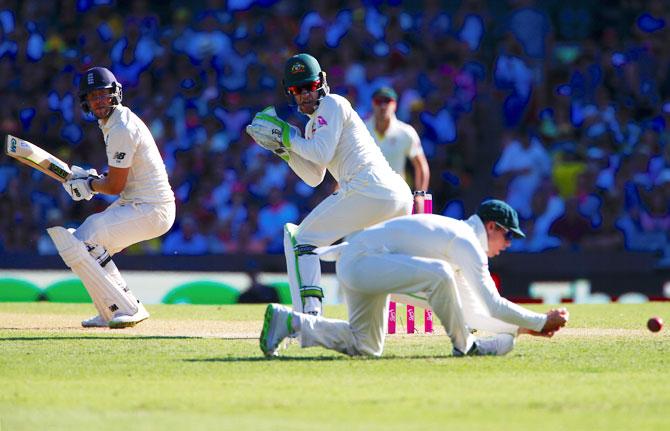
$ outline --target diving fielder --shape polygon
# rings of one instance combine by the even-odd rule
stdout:
[[[111,258],[116,253],[133,244],[160,236],[169,230],[175,219],[174,194],[169,184],[166,169],[156,144],[148,128],[129,108],[122,106],[122,86],[108,69],[94,66],[81,76],[79,87],[80,104],[84,112],[93,114],[98,120],[105,141],[109,172],[100,177],[94,169],[85,170],[76,166],[72,166],[73,178],[62,185],[74,201],[89,200],[97,193],[120,195],[118,199],[102,212],[89,216],[77,230],[54,227],[47,230],[65,263],[82,281],[92,299],[98,315],[82,322],[82,326],[119,328],[133,326],[150,315],[132,293]]]
[[[464,221],[431,214],[419,214],[395,218],[368,228],[351,236],[342,244],[315,250],[319,254],[331,254],[337,258],[336,273],[348,307],[349,322],[297,313],[277,304],[268,304],[260,340],[260,348],[266,356],[274,356],[283,338],[299,334],[302,347],[320,346],[350,355],[381,356],[383,352],[389,294],[401,294],[418,297],[425,301],[439,318],[452,342],[454,356],[477,355],[504,355],[513,349],[515,338],[519,333],[550,337],[568,322],[569,314],[566,309],[554,309],[542,314],[524,308],[500,296],[489,273],[487,261],[509,247],[512,236],[525,236],[519,227],[516,211],[504,202],[497,200],[487,200],[480,205],[475,215]],[[476,338],[471,330],[484,330],[497,334],[486,338]]]
[[[324,200],[297,226],[290,224],[285,225],[284,242],[288,273],[294,310],[315,315],[322,315],[323,290],[320,285],[321,273],[319,258],[314,252],[315,248],[328,245],[354,232],[390,218],[410,214],[413,200],[410,189],[403,179],[391,169],[360,117],[345,98],[329,93],[326,76],[315,58],[305,53],[293,56],[286,62],[283,83],[286,94],[295,102],[300,112],[309,117],[304,139],[297,128],[277,117],[273,107],[256,114],[246,132],[260,145],[282,157],[297,175],[310,186],[315,187],[322,182],[327,169],[338,183],[340,189]]]

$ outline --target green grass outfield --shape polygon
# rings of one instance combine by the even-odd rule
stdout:
[[[391,336],[382,359],[351,358],[318,348],[302,350],[291,344],[280,359],[265,360],[259,350],[256,338],[265,306],[149,306],[153,318],[130,330],[81,329],[77,322],[93,313],[92,305],[0,303],[0,430],[289,430],[526,430],[539,431],[562,430],[670,430],[670,329],[652,335],[644,327],[648,316],[659,315],[670,321],[670,302],[635,305],[571,305],[571,324],[551,340],[522,336],[514,350],[505,357],[451,358],[451,344],[445,335]],[[343,317],[345,310],[341,307],[326,308],[329,317]]]

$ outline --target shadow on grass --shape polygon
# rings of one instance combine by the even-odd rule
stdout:
[[[0,337],[0,342],[5,341],[42,341],[49,340],[53,341],[64,340],[122,340],[126,341],[131,340],[139,340],[137,341],[156,339],[203,339],[203,337],[185,336],[143,336],[139,335],[133,336],[128,336],[120,335],[118,336],[57,336],[49,337],[45,336],[33,337]]]
[[[351,357],[344,355],[339,356],[278,356],[267,358],[262,356],[252,357],[245,356],[243,357],[224,357],[212,358],[184,359],[183,362],[199,363],[224,362],[263,362],[267,361],[290,362],[304,362],[320,361],[324,362],[333,361],[369,361],[392,360],[431,360],[454,359],[461,359],[450,355],[415,355],[405,356],[393,355],[378,357],[371,357],[363,356]]]

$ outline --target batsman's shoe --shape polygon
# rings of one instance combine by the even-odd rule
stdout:
[[[84,319],[81,323],[82,326],[86,328],[93,327],[107,327],[109,326],[109,322],[99,315],[96,316],[85,320]]]
[[[260,349],[266,357],[276,356],[279,345],[284,339],[292,335],[294,331],[292,327],[293,312],[288,308],[278,304],[269,304],[266,309],[265,313],[264,322],[260,337]]]
[[[138,303],[138,310],[135,314],[131,315],[127,315],[123,314],[115,315],[113,317],[109,322],[109,328],[116,329],[130,327],[134,326],[138,323],[149,318],[149,313],[141,303]]]
[[[466,354],[456,349],[453,350],[453,355],[458,357],[467,356],[501,356],[507,354],[513,349],[515,340],[514,336],[507,334],[497,334],[497,335],[489,337],[477,339]]]

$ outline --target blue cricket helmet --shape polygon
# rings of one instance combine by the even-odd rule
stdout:
[[[92,67],[82,74],[79,84],[79,99],[82,110],[86,113],[90,113],[90,108],[86,99],[87,94],[94,90],[108,88],[113,90],[110,94],[112,98],[112,105],[115,106],[121,104],[122,98],[122,87],[111,71],[103,67]]]

